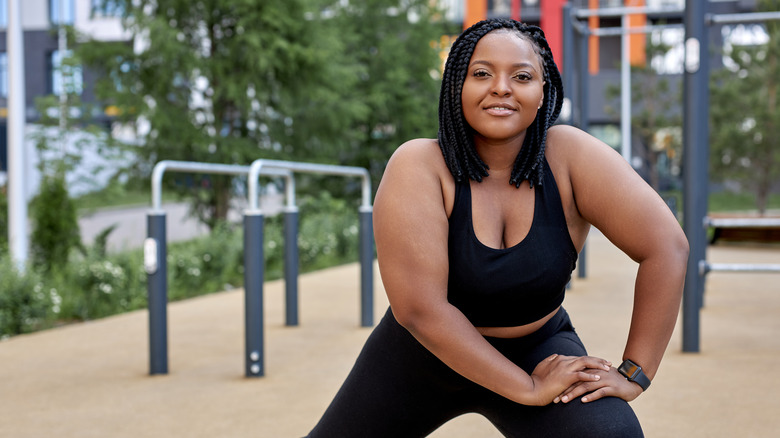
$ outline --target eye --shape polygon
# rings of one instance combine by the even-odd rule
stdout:
[[[489,74],[487,70],[481,69],[476,69],[472,74],[473,77],[485,77],[489,76]]]
[[[515,78],[521,81],[529,81],[533,79],[531,75],[527,73],[523,72],[522,72],[515,75]]]

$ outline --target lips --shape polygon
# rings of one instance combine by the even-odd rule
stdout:
[[[510,115],[515,113],[517,111],[513,107],[507,104],[502,104],[491,104],[484,107],[484,111],[485,111],[489,114],[497,116],[505,116]]]

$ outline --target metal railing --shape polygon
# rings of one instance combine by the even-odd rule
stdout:
[[[703,224],[705,228],[713,227],[724,228],[770,228],[775,227],[780,228],[780,218],[720,218],[704,217]],[[703,259],[698,263],[699,273],[702,277],[711,272],[765,272],[780,273],[780,264],[750,264],[728,263],[710,263]]]
[[[150,374],[168,374],[167,317],[168,286],[167,281],[167,257],[166,214],[162,207],[162,179],[165,173],[171,171],[210,174],[249,175],[250,166],[165,160],[157,163],[152,171],[152,208],[147,214],[147,237],[144,243],[144,266],[147,276],[149,323]],[[284,177],[288,194],[290,187],[294,187],[294,180],[291,172],[280,169],[263,169],[262,176]],[[297,284],[297,269],[294,277],[285,277],[287,288],[295,288]],[[296,240],[286,239],[286,248],[292,244],[297,249]],[[294,205],[294,199],[287,196],[287,208]],[[286,258],[286,265],[290,263]]]
[[[264,375],[263,311],[262,313],[264,276],[263,255],[263,214],[257,202],[258,184],[258,177],[269,169],[277,169],[294,172],[316,174],[360,177],[362,181],[362,200],[359,209],[360,224],[359,237],[359,253],[361,269],[360,281],[361,291],[361,326],[366,327],[373,326],[373,245],[371,187],[370,173],[365,169],[357,167],[258,159],[251,164],[248,180],[249,205],[244,215],[245,281],[245,316],[247,323],[245,351],[245,376],[250,377],[259,377]],[[289,196],[294,198],[294,193],[288,193]]]

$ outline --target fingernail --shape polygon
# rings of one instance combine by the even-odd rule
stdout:
[[[581,402],[587,402],[588,400],[588,398],[587,397],[583,397],[581,400],[583,401]]]
[[[599,375],[595,375],[594,377],[595,379],[593,380],[599,380],[600,378],[600,376]]]
[[[567,402],[568,400],[568,396],[564,396],[561,400],[564,402]]]

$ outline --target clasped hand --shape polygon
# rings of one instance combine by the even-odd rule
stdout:
[[[538,364],[531,375],[534,386],[534,404],[543,405],[562,402],[566,403],[582,396],[581,402],[591,402],[607,396],[613,396],[629,401],[633,400],[643,391],[639,385],[625,379],[607,360],[590,356],[568,356],[553,354]]]

